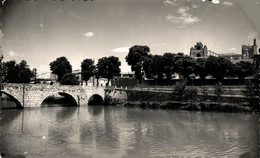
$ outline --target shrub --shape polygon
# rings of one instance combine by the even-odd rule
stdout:
[[[197,97],[198,91],[197,89],[192,87],[189,87],[185,89],[184,92],[184,99],[190,100],[194,100],[195,98],[196,95]]]
[[[60,83],[63,85],[79,85],[79,82],[75,75],[71,73],[66,73],[62,78]]]
[[[223,88],[221,83],[217,83],[215,86],[215,93],[217,96],[217,100],[220,105],[221,94],[222,96],[223,93]]]
[[[185,89],[186,89],[186,80],[182,78],[181,78],[179,82],[178,81],[174,87],[174,92],[178,93],[179,94],[183,94]]]
[[[246,81],[245,90],[243,92],[247,99],[250,105],[254,107],[255,109],[255,110],[259,111],[260,110],[259,103],[259,97],[258,99],[259,93],[259,85],[257,81],[259,80],[256,79],[252,81],[250,80]]]

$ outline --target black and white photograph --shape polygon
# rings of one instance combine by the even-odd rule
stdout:
[[[260,158],[260,153],[260,26],[260,0],[1,0],[0,17],[0,158]]]

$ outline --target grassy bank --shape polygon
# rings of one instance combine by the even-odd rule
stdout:
[[[248,112],[258,112],[253,108],[248,106],[242,105],[238,106],[237,104],[226,103],[222,103],[208,102],[198,103],[200,102],[191,102],[193,103],[187,102],[167,101],[162,102],[150,101],[127,101],[127,102],[123,104],[123,106],[128,107],[134,108],[153,109],[168,109],[179,110],[198,111],[207,111],[226,112],[239,112],[243,113]]]

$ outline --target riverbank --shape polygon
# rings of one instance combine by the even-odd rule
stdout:
[[[195,102],[190,103],[188,102],[165,101],[164,102],[146,101],[129,101],[127,102],[119,105],[117,106],[122,106],[132,108],[152,109],[165,109],[178,110],[197,111],[202,111],[221,112],[241,113],[247,113],[258,112],[253,108],[248,106],[242,105],[238,106],[237,104],[225,103],[205,102],[201,103]]]
[[[194,93],[191,91],[186,95],[181,94],[173,90],[173,88],[146,88],[124,89],[111,89],[106,92],[106,95],[109,101],[108,105],[114,105],[128,107],[134,107],[152,109],[169,109],[178,110],[201,111],[214,111],[219,112],[250,113],[259,113],[259,102],[258,98],[250,98],[243,95],[245,88],[244,86],[233,86],[221,87],[221,94],[216,94],[215,91],[216,87],[210,86],[212,87],[206,86],[208,87],[197,86]],[[186,88],[191,90],[191,87]]]

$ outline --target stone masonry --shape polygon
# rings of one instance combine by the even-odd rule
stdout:
[[[95,94],[99,95],[104,99],[105,94],[104,87],[81,86],[57,85],[53,85],[35,84],[3,84],[4,88],[1,92],[13,98],[20,107],[41,107],[42,102],[49,96],[59,93],[60,94],[70,96],[76,101],[79,106],[88,104],[89,98]]]

